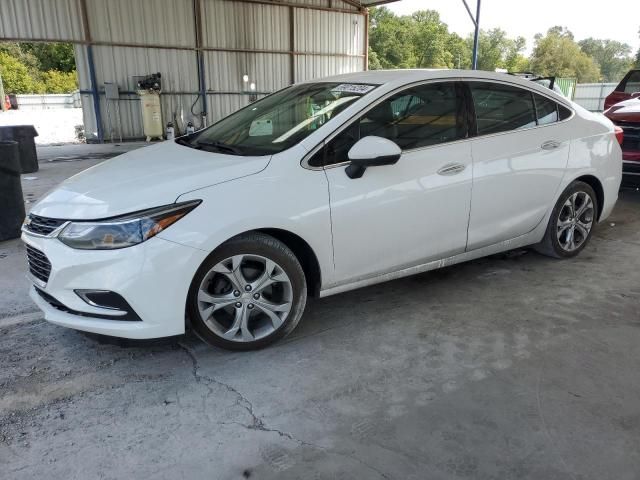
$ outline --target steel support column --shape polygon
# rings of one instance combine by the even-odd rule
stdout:
[[[206,126],[206,121],[208,109],[207,105],[206,86],[205,70],[204,53],[202,49],[203,45],[202,12],[201,0],[194,0],[193,5],[194,13],[195,31],[196,53],[199,88],[202,103],[201,104],[201,125],[202,127]]]
[[[475,18],[468,5],[466,0],[462,0],[465,7],[475,27],[474,32],[474,40],[472,58],[472,67],[475,71],[477,69],[478,49],[480,25],[481,0],[477,0],[476,12]]]
[[[95,68],[95,63],[93,53],[92,37],[89,23],[86,0],[80,0],[84,38],[86,45],[87,60],[91,87],[91,92],[94,108],[98,141],[100,143],[104,143],[104,134],[101,115],[100,99]]]

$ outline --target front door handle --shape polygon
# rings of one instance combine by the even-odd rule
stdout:
[[[440,168],[437,172],[439,175],[448,176],[455,175],[465,170],[466,165],[459,163],[450,163]]]
[[[560,142],[554,141],[555,140],[551,140],[544,142],[540,147],[544,150],[552,150],[557,148],[561,146]]]

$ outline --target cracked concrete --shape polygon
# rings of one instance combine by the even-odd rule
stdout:
[[[527,251],[513,252],[312,302],[297,331],[274,347],[256,352],[228,352],[208,347],[192,336],[151,342],[118,342],[92,337],[43,322],[27,298],[22,246],[15,240],[0,245],[0,478],[14,480],[38,478],[279,479],[527,479],[636,480],[640,469],[640,383],[637,375],[640,346],[640,193],[625,191],[610,221],[599,225],[592,243],[576,260],[555,261]],[[56,179],[82,167],[79,163],[69,162],[55,166]]]

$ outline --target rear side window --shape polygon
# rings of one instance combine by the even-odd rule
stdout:
[[[555,102],[547,98],[537,94],[534,94],[534,99],[538,121],[538,125],[545,125],[557,122],[559,117],[558,112],[558,104]]]
[[[567,119],[572,115],[572,111],[569,109],[561,105],[558,105],[559,115],[559,117],[561,121]]]
[[[626,80],[623,91],[626,93],[632,93],[640,91],[640,69],[635,71],[631,72],[629,76]]]
[[[486,82],[470,82],[469,84],[473,99],[476,115],[478,134],[483,135],[531,127],[536,125],[535,111],[531,92],[517,87]]]

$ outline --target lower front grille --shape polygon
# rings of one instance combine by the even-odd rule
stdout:
[[[120,316],[116,316],[100,314],[88,313],[75,310],[68,307],[51,295],[45,292],[36,286],[35,289],[39,296],[54,308],[62,312],[83,317],[120,321],[141,321],[140,317],[137,314],[125,301],[127,308],[125,315]]]
[[[26,245],[26,251],[29,268],[30,273],[36,278],[46,284],[48,282],[51,269],[51,263],[44,253],[37,249],[29,245]]]

